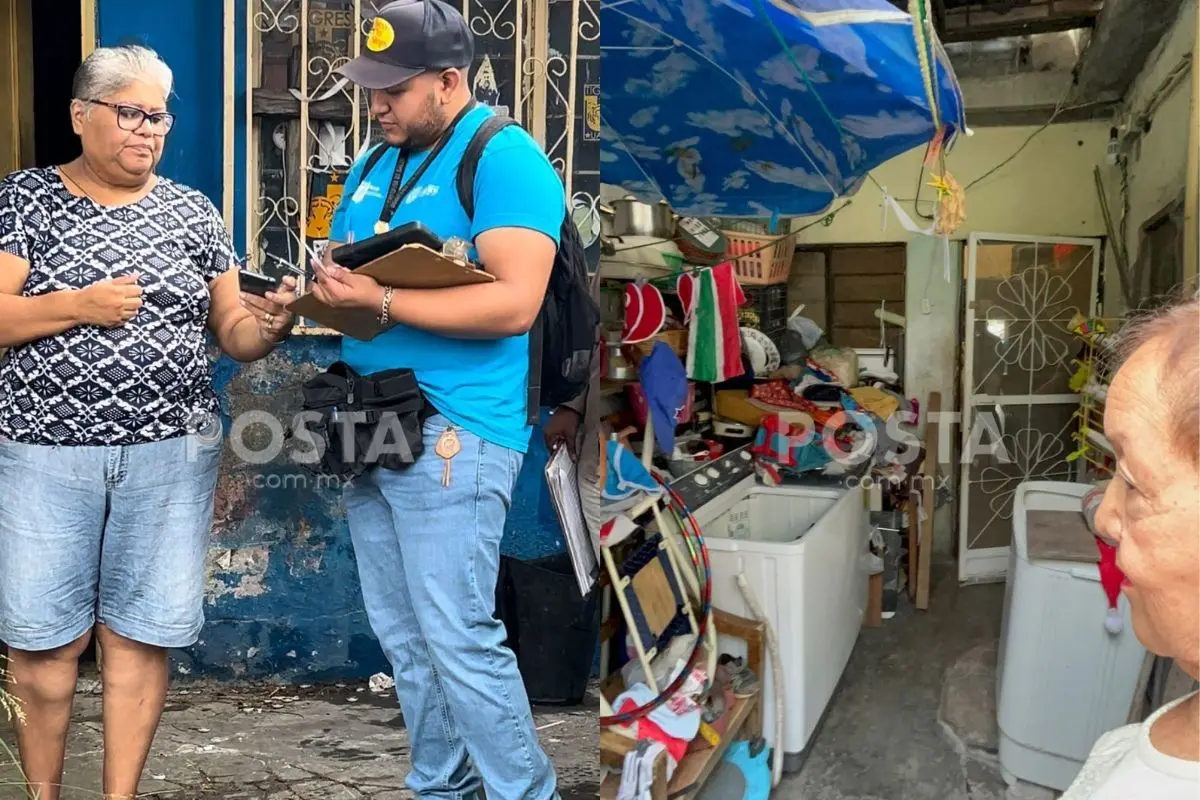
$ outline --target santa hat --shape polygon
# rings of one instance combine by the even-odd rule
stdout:
[[[1108,609],[1104,625],[1107,631],[1115,636],[1123,631],[1123,620],[1118,609],[1118,603],[1125,577],[1116,563],[1116,546],[1096,532],[1095,517],[1104,496],[1105,486],[1100,486],[1089,491],[1082,499],[1082,509],[1088,526],[1094,536],[1099,553],[1099,571],[1102,586],[1108,601]]]
[[[1111,634],[1119,634],[1123,629],[1123,620],[1118,610],[1118,602],[1124,580],[1124,575],[1116,563],[1116,548],[1108,543],[1098,536],[1095,536],[1100,555],[1099,568],[1101,583],[1108,600],[1108,610],[1104,624],[1107,631]]]

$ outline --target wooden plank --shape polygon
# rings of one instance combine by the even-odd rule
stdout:
[[[879,275],[851,277],[843,276],[835,277],[829,287],[828,293],[834,301],[835,315],[837,305],[846,302],[868,302],[877,307],[881,299],[900,305],[901,309],[905,298],[905,276],[901,274],[885,274]]]
[[[0,176],[22,168],[34,167],[36,161],[34,142],[32,18],[29,0],[0,0]]]
[[[97,25],[97,0],[81,0],[80,4],[81,18],[81,60],[86,58],[96,49],[98,40]]]
[[[667,757],[665,752],[659,752],[655,758],[651,788],[651,800],[668,800],[669,794],[667,778]]]
[[[299,117],[301,102],[287,90],[263,88],[254,90],[252,101],[253,113],[257,116],[270,116]],[[311,103],[308,105],[310,121],[331,121],[349,124],[353,117],[352,101],[339,91],[333,98]],[[360,116],[365,119],[367,112],[364,108]]]
[[[651,800],[667,800],[671,796],[667,779],[667,765],[665,752],[660,752],[655,758],[653,773],[653,781],[651,787]],[[603,779],[599,794],[600,800],[616,800],[618,793],[621,778],[619,774],[610,774]]]
[[[902,274],[905,270],[906,262],[903,250],[868,250],[864,248],[836,251],[838,256],[831,260],[831,274],[835,280],[846,277]]]
[[[626,754],[636,746],[637,740],[619,733],[612,728],[600,728],[600,746],[601,764],[618,769],[623,765]]]
[[[719,744],[714,748],[708,748],[688,752],[680,762],[673,775],[669,787],[669,796],[673,798],[691,798],[702,788],[722,759],[730,744],[738,738],[738,734],[752,711],[761,702],[758,694],[748,698],[738,698],[729,714],[729,723]]]
[[[907,592],[911,602],[916,602],[920,542],[919,535],[919,524],[916,512],[916,497],[910,486],[910,494],[904,506],[907,521],[905,528],[907,543],[906,573],[907,577]]]
[[[872,329],[860,328],[841,328],[835,327],[830,330],[830,341],[840,347],[863,348],[869,349],[878,347],[879,341],[879,331],[878,326]]]
[[[873,301],[862,301],[838,302],[834,307],[834,317],[832,322],[834,327],[859,328],[871,329],[875,331],[875,336],[877,340],[880,322],[875,313],[880,307],[880,299]],[[886,298],[887,302],[887,309],[895,313],[904,314],[904,302],[903,298],[894,299]]]
[[[928,422],[930,416],[941,411],[941,393],[935,391],[930,393],[926,411],[925,450],[925,460],[927,477],[922,486],[925,519],[921,525],[920,541],[918,546],[917,595],[915,603],[918,609],[927,610],[929,606],[931,557],[934,543],[934,524],[936,496],[936,486],[939,464],[939,425]]]
[[[1197,15],[1195,38],[1192,54],[1191,78],[1192,90],[1190,123],[1187,141],[1187,154],[1185,180],[1184,250],[1183,277],[1186,285],[1191,287],[1200,270],[1200,219],[1200,134],[1200,73],[1200,14]]]
[[[946,42],[980,40],[1010,36],[1057,32],[1093,26],[1102,6],[1102,0],[1043,0],[1002,8],[991,7],[983,3],[947,9],[942,28],[942,40]]]
[[[863,622],[864,627],[877,628],[882,626],[882,597],[883,577],[881,573],[868,576],[868,599]]]

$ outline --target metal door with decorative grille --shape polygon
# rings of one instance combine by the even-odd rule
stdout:
[[[959,580],[1002,579],[1006,573],[1012,532],[1012,499],[1018,484],[1030,480],[1072,480],[1076,467],[1065,459],[1075,448],[1071,437],[1080,398],[1068,388],[1077,347],[1068,327],[1076,314],[1094,315],[1102,242],[1096,239],[1040,238],[1011,235],[971,234],[967,256],[965,348],[961,434],[962,459],[960,483]]]
[[[306,249],[324,245],[345,178],[356,155],[382,137],[369,118],[367,93],[340,78],[333,70],[359,54],[373,14],[386,0],[237,0],[245,3],[246,118],[250,120],[245,162],[247,260],[267,274],[282,274],[286,264],[304,266]],[[461,0],[461,8],[476,39],[476,61],[467,76],[476,99],[519,121],[542,146],[563,179],[573,211],[593,264],[598,259],[599,127],[599,0]],[[234,64],[226,63],[226,120],[232,119]],[[226,123],[227,183],[232,184],[232,124]],[[226,190],[226,217],[232,223],[233,194]],[[321,328],[307,328],[307,332],[329,332]]]

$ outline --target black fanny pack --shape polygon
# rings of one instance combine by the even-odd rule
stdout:
[[[411,369],[396,369],[361,376],[343,362],[339,361],[303,384],[303,426],[292,431],[291,438],[306,440],[312,451],[294,454],[294,458],[313,472],[352,479],[375,467],[401,471],[416,461],[423,452],[422,424],[437,411],[427,401]]]

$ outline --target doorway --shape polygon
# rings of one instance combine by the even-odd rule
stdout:
[[[68,113],[73,77],[82,59],[83,17],[84,2],[74,2],[75,13],[64,13],[65,3],[35,2],[31,0],[0,0],[0,61],[4,68],[0,70],[0,175],[22,168],[59,164],[74,159],[79,153],[79,143],[71,128]]]
[[[1076,314],[1095,315],[1100,258],[1103,248],[1101,240],[972,233],[968,239],[965,308],[959,508],[959,581],[1003,580],[1006,575],[1013,524],[1013,498],[1020,483],[1031,480],[1072,480],[1078,468],[1065,458],[1073,451],[1079,396],[1069,386],[1075,367],[1070,356],[1078,347],[1069,329]]]

